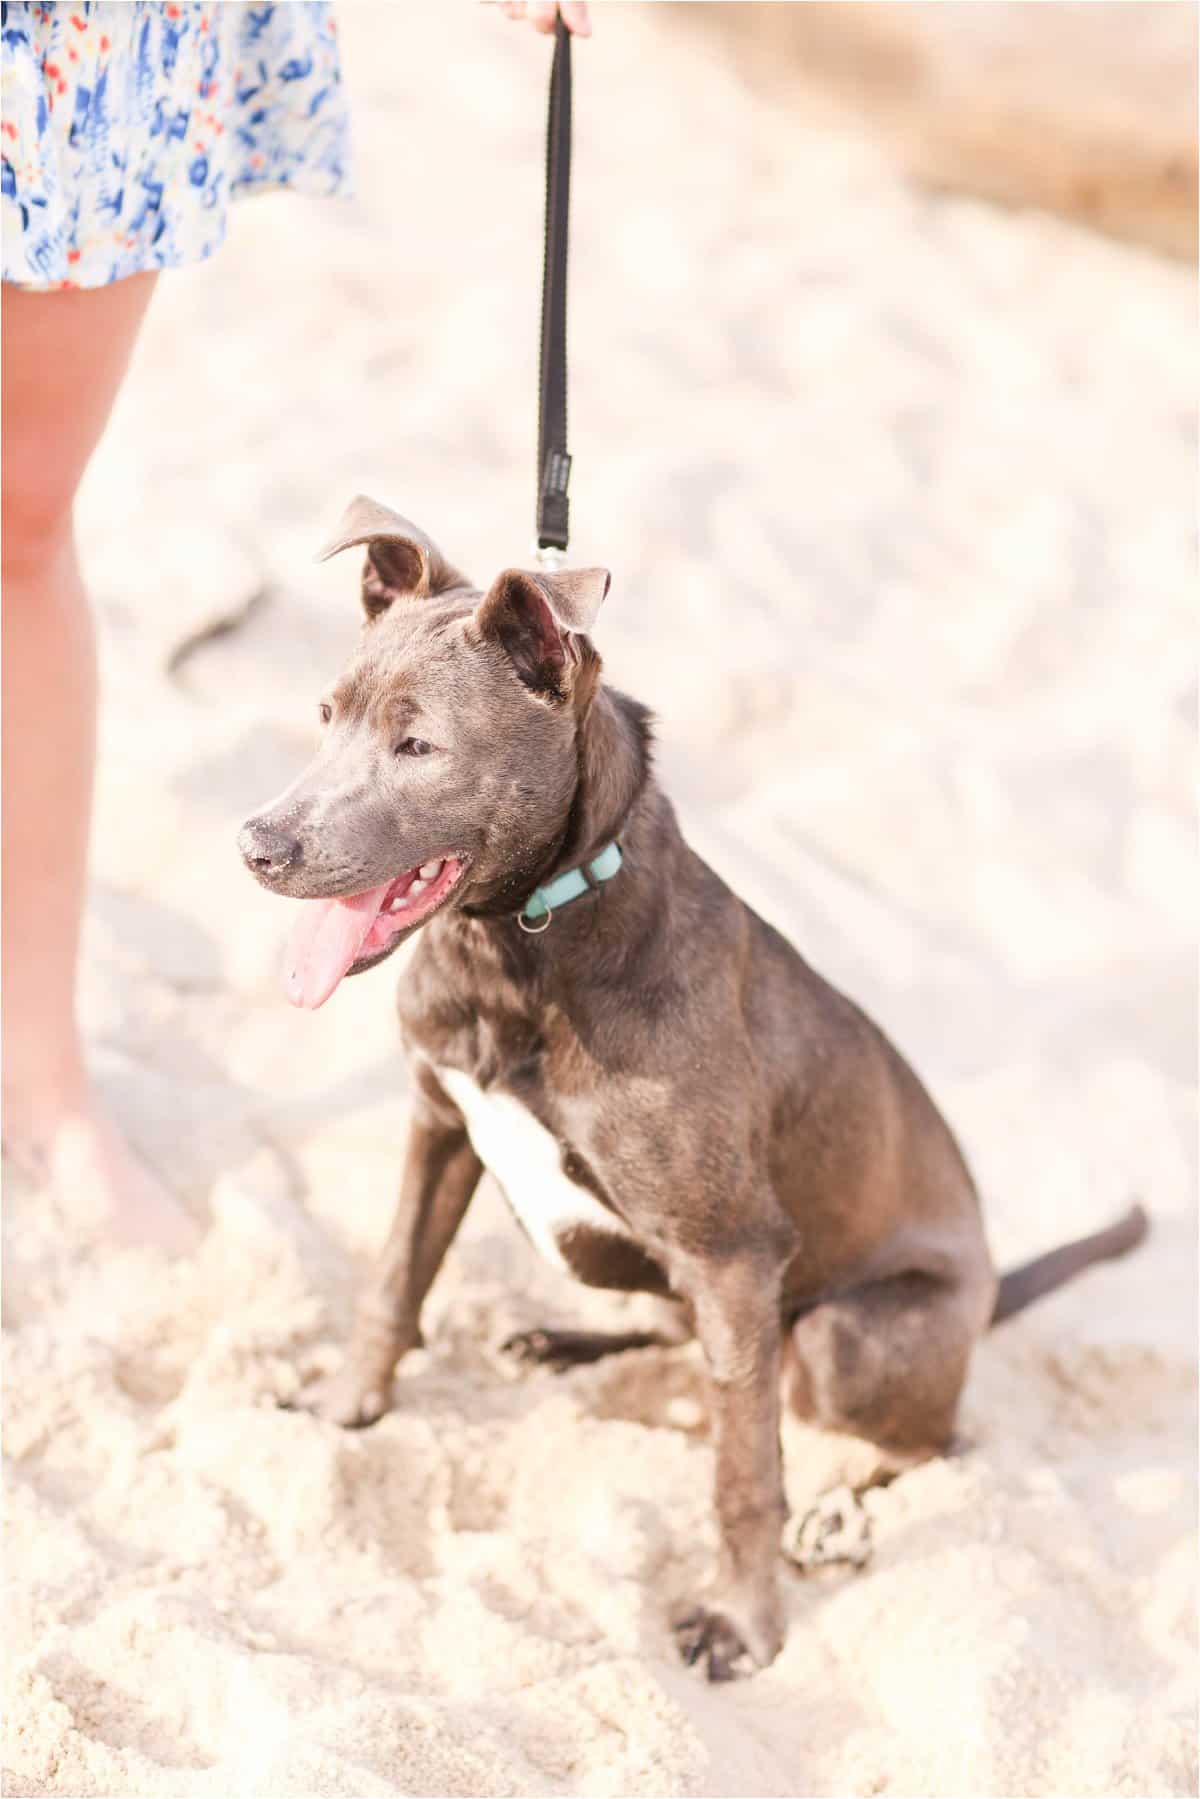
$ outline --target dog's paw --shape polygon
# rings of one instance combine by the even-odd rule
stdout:
[[[873,1550],[871,1520],[858,1495],[847,1485],[824,1492],[789,1533],[784,1548],[789,1560],[803,1573],[830,1566],[841,1565],[862,1569],[869,1561]]]
[[[501,1352],[529,1366],[543,1366],[560,1373],[571,1367],[578,1358],[571,1353],[571,1345],[568,1340],[569,1334],[541,1328],[535,1328],[514,1334],[501,1344]]]
[[[728,1613],[715,1606],[693,1605],[678,1612],[672,1620],[672,1628],[681,1657],[688,1666],[700,1668],[710,1682],[723,1682],[747,1677],[774,1660],[782,1644],[782,1626],[773,1621],[758,1630],[735,1623]]]
[[[291,1400],[281,1402],[283,1409],[307,1412],[327,1422],[349,1429],[365,1428],[377,1422],[390,1407],[390,1383],[367,1380],[351,1363],[303,1389]]]

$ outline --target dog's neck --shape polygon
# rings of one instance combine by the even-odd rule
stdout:
[[[578,773],[573,800],[558,837],[546,846],[534,867],[515,876],[481,904],[464,908],[469,917],[515,921],[532,893],[567,871],[592,861],[609,843],[618,841],[645,789],[651,770],[651,732],[649,711],[638,702],[616,691],[598,685],[580,717],[576,736]]]
[[[542,880],[551,879],[563,870],[589,861],[620,836],[650,774],[651,734],[648,710],[624,694],[600,686],[578,730],[578,782],[566,830],[553,864]]]

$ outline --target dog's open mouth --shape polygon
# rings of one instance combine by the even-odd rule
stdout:
[[[322,1005],[346,976],[382,958],[414,927],[425,922],[443,903],[460,880],[466,865],[459,857],[434,858],[403,873],[393,881],[360,894],[306,901],[289,940],[286,961],[286,993],[293,1005],[313,1009]]]

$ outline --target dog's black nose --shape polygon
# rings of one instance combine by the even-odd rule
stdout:
[[[238,836],[238,846],[246,864],[256,874],[277,875],[294,866],[300,858],[300,844],[298,838],[262,819],[250,819],[242,828]]]

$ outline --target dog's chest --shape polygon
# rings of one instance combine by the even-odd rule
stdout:
[[[496,1180],[536,1248],[555,1266],[590,1281],[594,1278],[580,1262],[595,1261],[595,1250],[633,1244],[623,1221],[584,1187],[564,1173],[560,1144],[519,1097],[499,1089],[483,1089],[464,1071],[438,1067],[436,1077],[463,1114],[474,1151]],[[626,1282],[602,1279],[594,1284],[626,1286]]]

